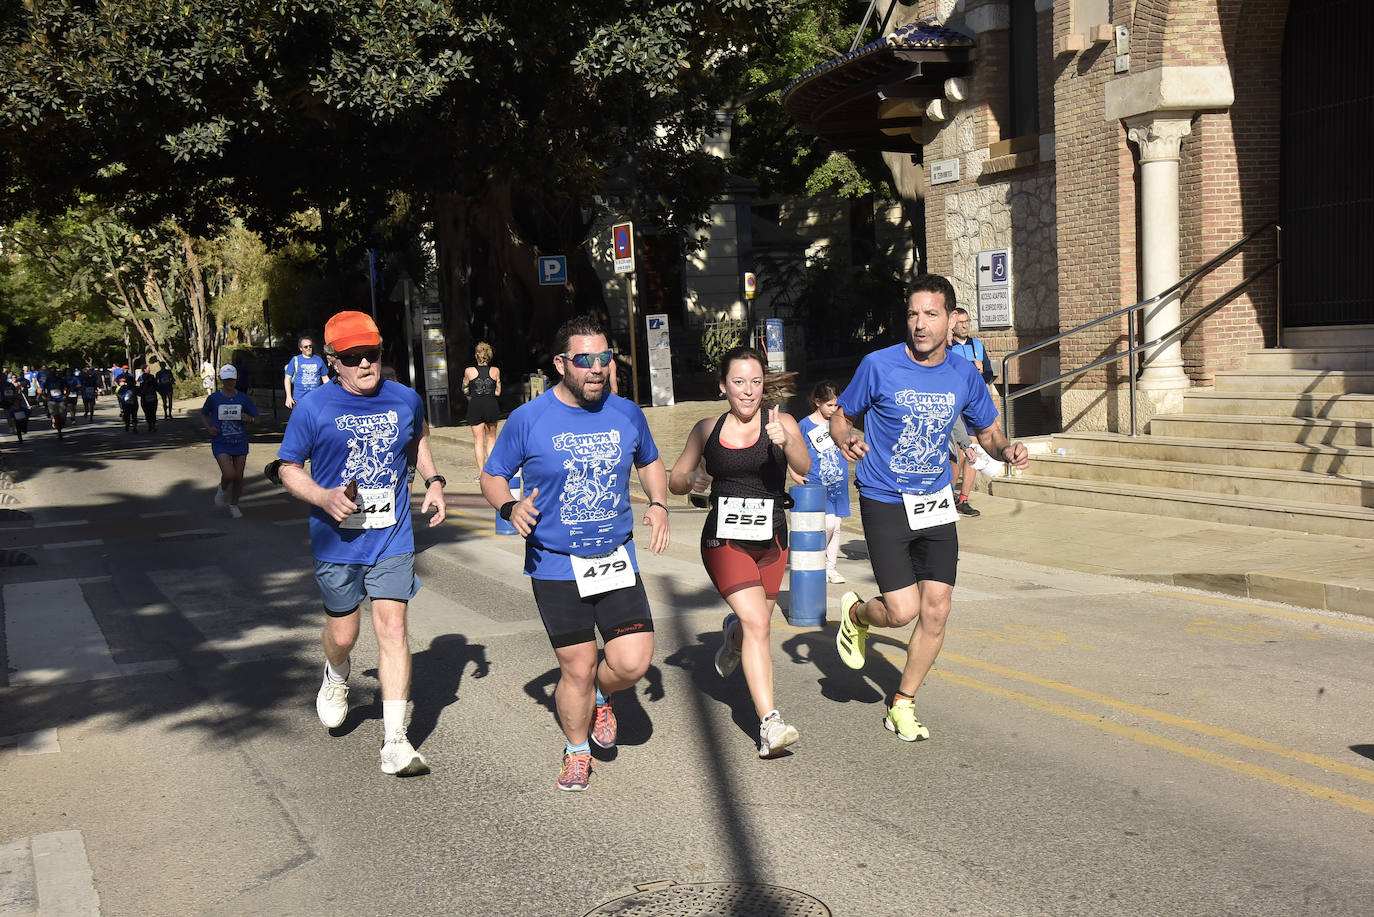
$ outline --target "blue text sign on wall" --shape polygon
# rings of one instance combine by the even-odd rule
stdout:
[[[560,255],[538,257],[538,281],[540,285],[562,285],[567,283],[567,267],[566,256]]]

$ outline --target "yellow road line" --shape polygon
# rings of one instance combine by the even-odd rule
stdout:
[[[953,662],[1109,706],[1193,732],[1224,740],[1249,748],[1281,756],[1327,771],[1374,784],[1374,770],[1358,767],[1333,759],[1289,748],[1267,741],[1184,717],[1121,700],[1102,694],[957,654],[941,653],[941,660]]]
[[[1307,613],[1289,611],[1230,599],[1190,594],[1165,590],[1152,590],[1151,594],[1163,597],[1174,598],[1248,611],[1283,618],[1366,632],[1374,633],[1374,624],[1367,624]]]
[[[1050,701],[999,687],[953,672],[932,669],[931,674],[964,686],[1009,699],[1128,739],[1176,753],[1195,760],[1336,804],[1364,815],[1374,816],[1374,801],[1336,790],[1313,782],[1182,743],[1138,728],[1121,724]]]
[[[485,516],[478,516],[450,508],[445,514],[445,523],[451,523],[478,534],[496,537],[492,521]],[[462,520],[473,520],[481,526],[470,523]]]

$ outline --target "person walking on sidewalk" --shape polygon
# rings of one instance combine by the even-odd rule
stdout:
[[[936,274],[918,275],[907,291],[907,337],[905,342],[867,354],[842,395],[830,423],[832,436],[847,458],[857,462],[856,477],[865,538],[880,595],[865,602],[853,591],[842,596],[836,646],[843,663],[856,670],[863,667],[869,626],[900,627],[916,620],[901,678],[883,724],[906,742],[929,738],[930,732],[915,716],[914,696],[941,650],[955,582],[958,553],[955,500],[950,486],[949,437],[955,418],[962,416],[985,450],[1021,469],[1029,465],[1025,445],[1009,443],[996,422],[997,410],[976,368],[966,360],[949,357],[946,347],[956,293],[948,280]],[[853,420],[868,414],[863,441],[853,435]]]
[[[742,661],[748,688],[759,720],[758,757],[776,757],[799,738],[797,729],[783,720],[775,704],[770,640],[771,618],[787,563],[789,542],[785,509],[791,504],[786,492],[788,469],[805,476],[810,469],[810,457],[797,421],[777,407],[765,407],[764,359],[757,350],[737,346],[722,357],[719,386],[730,408],[725,414],[697,422],[670,474],[669,490],[681,495],[710,486],[710,508],[702,529],[700,548],[706,571],[731,610],[722,623],[722,645],[714,660],[718,674],[727,678]]]
[[[490,345],[484,341],[476,345],[474,356],[476,365],[467,367],[464,372],[463,386],[468,398],[466,417],[473,436],[478,482],[484,466],[492,451],[497,435],[500,409],[498,399],[502,389],[500,370],[490,365],[493,355]]]
[[[140,402],[149,432],[156,432],[157,426],[160,395],[155,377],[149,366],[145,365],[136,386]]]
[[[480,477],[483,495],[526,541],[524,573],[531,578],[532,592],[561,671],[553,697],[566,742],[557,787],[568,792],[586,790],[591,772],[590,742],[611,749],[617,741],[617,724],[611,700],[616,692],[633,686],[647,672],[654,646],[653,621],[637,561],[634,537],[635,514],[629,499],[629,473],[632,465],[650,502],[641,520],[651,527],[649,550],[660,555],[670,543],[666,471],[641,408],[607,391],[611,355],[603,328],[588,315],[571,318],[557,331],[555,365],[562,377],[554,387],[511,412]],[[522,468],[526,497],[511,500],[510,480]],[[600,631],[605,652],[599,656],[595,631]]]
[[[815,385],[810,400],[813,411],[797,423],[806,441],[811,460],[811,472],[804,477],[790,472],[796,483],[823,486],[826,490],[825,531],[826,535],[826,580],[832,584],[843,584],[846,580],[837,570],[839,535],[843,519],[850,516],[849,479],[847,462],[830,436],[829,420],[837,408],[837,392],[832,382],[822,380]]]
[[[405,719],[411,672],[406,609],[421,585],[413,572],[414,539],[407,467],[412,463],[426,482],[421,513],[433,512],[431,528],[445,520],[444,484],[431,453],[421,398],[412,388],[381,379],[381,336],[372,318],[363,312],[341,311],[328,320],[325,330],[326,351],[337,358],[338,384],[321,387],[297,403],[279,450],[281,483],[295,497],[311,505],[310,530],[316,580],[322,594],[326,617],[321,639],[326,661],[315,707],[320,720],[328,729],[341,725],[347,716],[350,657],[360,633],[360,608],[368,596],[379,650],[378,672],[382,693],[383,735],[379,766],[384,774],[406,777],[429,773],[429,764],[408,740]]]
[[[222,389],[208,396],[201,410],[202,424],[212,437],[212,452],[220,469],[221,477],[214,499],[215,506],[228,506],[229,515],[235,519],[243,517],[238,505],[242,492],[249,444],[245,422],[258,422],[258,410],[251,397],[237,390],[237,369],[231,364],[226,364],[219,371]],[[150,419],[151,425],[156,416],[157,396],[154,388]],[[152,377],[145,373],[144,380],[149,382]]]
[[[306,394],[318,388],[327,381],[328,366],[324,359],[315,354],[312,336],[303,336],[298,339],[299,354],[295,356],[286,364],[284,372],[285,407],[289,410]]]
[[[173,372],[167,365],[162,364],[155,375],[156,388],[162,403],[163,419],[172,420],[172,409],[175,379]]]

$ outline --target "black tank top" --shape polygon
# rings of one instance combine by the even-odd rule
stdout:
[[[476,367],[476,376],[469,383],[469,393],[471,397],[486,396],[495,396],[497,381],[491,377],[491,366],[483,364]]]
[[[722,415],[715,424],[703,450],[707,471],[713,478],[710,494],[711,506],[703,530],[703,538],[715,539],[717,511],[720,497],[768,498],[774,500],[773,517],[774,534],[782,537],[782,546],[786,547],[787,520],[785,511],[790,501],[786,494],[787,468],[786,456],[780,448],[772,444],[764,430],[765,410],[758,411],[758,438],[751,446],[736,449],[725,446],[720,440],[720,433],[728,414]]]

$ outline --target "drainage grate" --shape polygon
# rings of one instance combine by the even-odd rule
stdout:
[[[631,895],[608,902],[586,913],[583,917],[830,917],[831,911],[817,899],[796,890],[766,884],[721,882],[709,883],[668,884],[662,887],[647,887]]]
[[[15,550],[0,551],[0,567],[11,566],[20,566],[37,565],[37,561],[30,555],[21,551]]]
[[[25,522],[32,521],[32,515],[26,511],[14,509],[0,509],[0,522]]]

